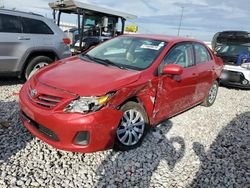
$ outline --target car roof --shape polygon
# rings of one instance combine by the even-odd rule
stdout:
[[[35,16],[44,17],[41,15],[36,13],[30,12],[26,12],[17,10],[3,9],[1,7],[0,11],[2,11],[10,13],[10,14],[15,13],[25,14],[27,16],[31,16],[29,15]]]
[[[196,42],[204,44],[205,43],[201,41],[193,38],[180,37],[176,36],[166,35],[150,34],[128,34],[126,35],[122,35],[124,36],[128,36],[142,38],[157,40],[160,40],[168,42]]]

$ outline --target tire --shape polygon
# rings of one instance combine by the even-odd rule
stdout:
[[[209,91],[208,95],[202,104],[203,106],[208,107],[212,106],[216,99],[218,91],[219,85],[217,81],[215,81]]]
[[[121,111],[125,112],[124,113],[122,118],[118,126],[116,131],[116,135],[114,147],[114,150],[119,151],[124,151],[133,149],[141,145],[142,142],[149,128],[149,122],[147,114],[144,109],[143,106],[135,102],[127,102],[121,107]],[[132,116],[132,121],[128,119]],[[129,125],[127,124],[129,121]],[[129,115],[132,114],[131,116]]]
[[[53,61],[52,59],[46,56],[38,56],[31,59],[31,60],[28,64],[28,65],[25,70],[25,74],[24,75],[26,80],[27,80],[37,71],[41,68],[47,65],[52,63]]]

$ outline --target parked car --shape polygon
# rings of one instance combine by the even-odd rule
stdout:
[[[217,56],[222,58],[225,65],[220,78],[221,85],[231,86],[241,88],[250,88],[250,33],[243,31],[223,31],[225,32],[220,32],[215,35],[213,42],[214,50]]]
[[[140,145],[146,133],[150,127],[156,125],[165,119],[173,116],[199,104],[210,106],[214,103],[218,89],[218,81],[222,68],[222,60],[214,55],[212,51],[207,48],[205,44],[197,40],[166,36],[150,35],[125,35],[107,41],[83,54],[62,60],[46,67],[35,74],[22,88],[20,92],[20,112],[23,123],[29,131],[42,140],[59,149],[77,152],[93,152],[113,147],[119,150],[125,150],[132,149]]]
[[[44,17],[40,15],[10,10],[0,9],[0,75],[15,76],[19,77],[23,76],[27,79],[36,72],[40,68],[53,62],[53,61],[71,56],[71,53],[68,45],[70,42],[65,33],[51,20]]]

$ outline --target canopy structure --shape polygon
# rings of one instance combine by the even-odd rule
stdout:
[[[63,12],[68,13],[75,13],[77,14],[79,10],[84,10],[84,14],[87,15],[103,14],[110,15],[117,17],[119,17],[125,19],[136,19],[137,17],[137,16],[130,14],[125,13],[113,10],[98,6],[84,3],[73,0],[58,0],[58,1],[50,3],[49,4],[50,7],[54,10]]]
[[[78,35],[73,42],[79,40],[79,47],[80,51],[87,50],[81,47],[84,46],[87,48],[91,45],[95,45],[104,41],[107,37],[109,38],[113,37],[117,35],[124,34],[125,28],[125,21],[128,19],[136,19],[137,16],[130,14],[117,11],[106,8],[77,1],[73,0],[58,0],[48,4],[53,10],[53,17],[58,26],[60,26],[61,13],[72,14],[76,14],[78,18],[77,17],[78,25]],[[117,31],[117,27],[120,19],[121,23],[121,31]],[[87,20],[91,20],[92,25],[90,27],[86,25]],[[57,15],[57,20],[56,18]]]

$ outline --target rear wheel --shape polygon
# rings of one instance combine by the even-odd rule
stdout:
[[[31,60],[26,68],[25,72],[25,76],[26,80],[27,80],[33,76],[37,71],[45,66],[46,66],[54,61],[50,58],[45,56],[38,56],[31,59]]]
[[[208,107],[212,105],[214,103],[217,96],[219,85],[218,87],[218,83],[219,82],[215,81],[212,86],[209,92],[207,97],[203,103],[202,105]]]
[[[127,103],[121,107],[122,112],[123,110],[123,115],[119,125],[116,132],[116,139],[114,147],[115,150],[119,150],[124,151],[128,150],[133,149],[141,145],[143,139],[149,127],[149,123],[147,115],[143,107],[139,104],[135,102],[129,102]]]

